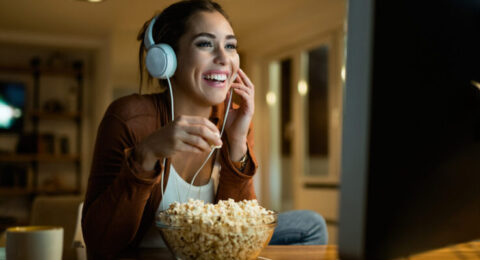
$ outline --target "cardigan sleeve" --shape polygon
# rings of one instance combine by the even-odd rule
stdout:
[[[236,201],[256,199],[253,182],[253,176],[258,168],[258,164],[255,156],[253,152],[253,124],[251,124],[247,135],[247,153],[248,159],[244,171],[239,171],[230,158],[228,139],[225,134],[223,142],[227,144],[222,147],[221,150],[220,162],[221,166],[219,183],[215,201],[224,200],[231,198]]]
[[[103,119],[98,130],[86,197],[82,214],[82,226],[84,238],[89,256],[97,255],[106,258],[111,258],[130,244],[134,238],[139,228],[147,201],[150,196],[153,186],[160,181],[159,173],[163,170],[159,163],[151,174],[157,173],[153,179],[139,178],[139,173],[144,171],[141,165],[133,160],[131,155],[137,141],[125,122],[117,116],[108,113]]]

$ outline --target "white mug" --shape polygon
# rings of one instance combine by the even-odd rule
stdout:
[[[63,251],[63,228],[54,226],[25,226],[21,227],[12,227],[7,229],[6,240],[6,260],[61,260]]]

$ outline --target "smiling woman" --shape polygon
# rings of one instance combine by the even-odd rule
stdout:
[[[109,107],[98,130],[90,177],[82,215],[82,226],[89,259],[102,259],[115,258],[124,250],[140,247],[164,247],[161,237],[154,228],[154,217],[174,202],[184,202],[191,198],[200,199],[208,203],[216,203],[221,200],[233,199],[237,201],[255,199],[253,176],[257,168],[257,162],[253,153],[253,131],[251,123],[254,112],[254,86],[249,78],[239,67],[240,61],[236,48],[237,39],[225,13],[217,3],[206,0],[189,0],[173,4],[145,23],[138,36],[140,42],[139,63],[141,75],[146,76],[149,84],[157,77],[160,85],[164,87],[160,93],[145,95],[134,94],[114,101]],[[315,244],[326,243],[325,223],[322,217],[310,211],[295,211],[277,216],[279,224],[272,240],[280,244]],[[239,103],[230,108],[230,99],[233,94],[238,96]],[[151,73],[157,70],[162,73]]]

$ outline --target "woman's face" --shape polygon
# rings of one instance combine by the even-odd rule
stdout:
[[[223,102],[237,72],[239,67],[239,56],[236,49],[237,41],[234,35],[233,30],[229,23],[223,15],[218,12],[202,12],[195,13],[190,19],[187,24],[188,28],[186,32],[179,40],[179,49],[177,54],[178,64],[174,80],[176,84],[175,94],[190,99],[189,101],[204,106],[211,106]]]

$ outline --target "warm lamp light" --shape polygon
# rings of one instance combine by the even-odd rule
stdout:
[[[480,83],[476,81],[472,80],[471,79],[471,83],[480,90]]]
[[[305,80],[300,80],[298,84],[297,89],[300,95],[305,96],[307,94],[308,90],[308,86]]]
[[[276,94],[274,92],[270,91],[271,92],[268,92],[266,96],[266,100],[268,105],[272,106],[276,104],[276,99],[277,101]]]

